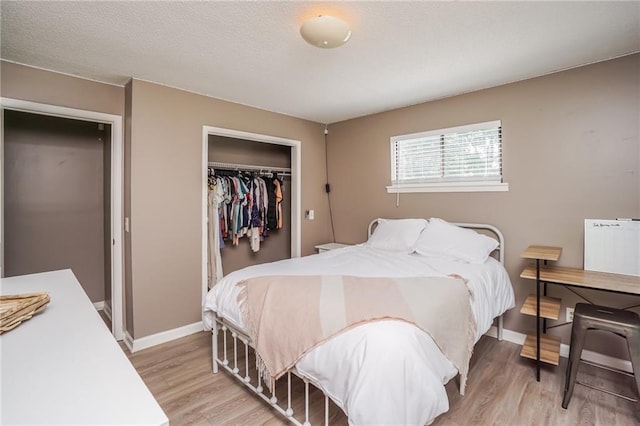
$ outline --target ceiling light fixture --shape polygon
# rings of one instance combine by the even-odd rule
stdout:
[[[341,46],[347,42],[351,36],[351,31],[347,23],[340,19],[327,15],[322,15],[308,20],[300,27],[300,32],[305,41],[317,47],[324,48],[333,48]]]

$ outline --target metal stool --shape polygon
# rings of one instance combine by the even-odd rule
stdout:
[[[578,303],[575,307],[572,329],[570,351],[567,366],[563,401],[561,406],[566,409],[571,399],[576,379],[578,367],[581,357],[585,337],[587,330],[602,330],[609,331],[625,338],[628,345],[632,367],[635,378],[637,392],[640,396],[640,316],[634,312],[583,303]],[[637,402],[638,400],[589,385],[578,383],[631,401]],[[621,371],[610,369],[617,372]]]

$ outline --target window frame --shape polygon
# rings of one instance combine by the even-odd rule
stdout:
[[[501,177],[473,177],[460,179],[436,180],[432,182],[410,183],[400,183],[394,181],[396,175],[394,175],[396,143],[400,141],[409,139],[426,138],[438,135],[443,136],[449,133],[460,133],[491,129],[502,126],[501,120],[495,120],[484,122],[407,134],[390,137],[390,145],[391,185],[385,187],[388,193],[445,192],[501,192],[508,191],[508,183],[504,183],[504,177],[502,173],[504,163],[503,158],[502,136],[500,140],[501,160],[500,166]]]

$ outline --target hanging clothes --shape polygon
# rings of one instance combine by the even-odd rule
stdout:
[[[223,277],[223,273],[220,250],[221,244],[220,221],[219,213],[221,204],[224,200],[224,190],[222,181],[209,176],[209,184],[207,208],[208,218],[207,224],[208,256],[208,284],[209,289]]]
[[[272,230],[282,229],[283,225],[282,202],[284,198],[284,182],[276,176],[267,177],[252,173],[240,172],[219,175],[210,170],[209,180],[208,223],[215,225],[208,228],[209,254],[209,282],[212,286],[222,275],[222,268],[220,256],[220,248],[224,247],[224,240],[230,241],[234,245],[238,245],[242,236],[247,236],[252,251],[259,252],[262,243]]]
[[[235,194],[233,198],[232,209],[232,219],[231,223],[232,233],[232,245],[238,245],[239,239],[246,234],[249,228],[248,195],[249,191],[244,180],[239,176],[230,177],[235,189]]]
[[[273,179],[266,179],[265,182],[268,196],[266,222],[266,227],[268,231],[277,229],[277,218],[276,193],[276,189],[275,184]]]
[[[267,214],[269,195],[268,195],[266,183],[264,179],[259,179],[259,185],[260,201],[259,206],[261,226],[261,240],[262,242],[267,235],[268,237],[267,224]]]
[[[276,209],[276,219],[277,223],[276,228],[280,230],[283,226],[282,207],[284,185],[278,178],[274,178],[275,191]]]

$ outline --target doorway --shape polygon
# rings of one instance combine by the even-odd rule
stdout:
[[[122,254],[119,229],[122,215],[122,117],[3,98],[2,103],[2,216],[1,243],[2,276],[12,276],[70,267],[96,307],[111,315],[110,327],[117,340],[123,339],[122,278]]]

